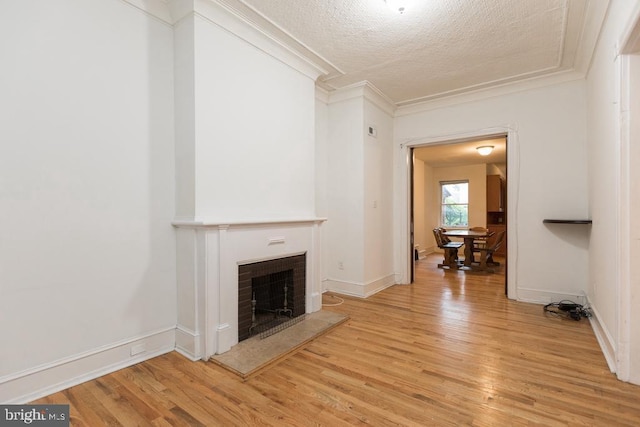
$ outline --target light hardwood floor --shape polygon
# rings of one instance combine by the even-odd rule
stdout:
[[[72,425],[90,426],[111,425],[251,426],[255,425],[336,426],[346,425],[477,426],[640,426],[640,387],[618,381],[609,371],[587,319],[577,321],[545,315],[541,306],[511,301],[504,297],[504,276],[501,268],[497,275],[435,269],[438,258],[432,256],[418,263],[415,285],[395,286],[366,299],[344,298],[344,304],[324,309],[349,314],[350,320],[246,382],[212,363],[191,362],[174,352],[43,398],[34,403],[70,403]]]

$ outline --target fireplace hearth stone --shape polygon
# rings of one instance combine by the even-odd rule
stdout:
[[[222,354],[212,356],[209,360],[229,370],[245,379],[282,360],[314,339],[326,333],[348,320],[347,315],[322,310],[317,312],[306,314],[304,320],[276,334],[263,339],[258,336],[254,336],[239,343],[226,352]]]

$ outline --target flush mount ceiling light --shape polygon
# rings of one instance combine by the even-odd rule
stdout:
[[[477,147],[476,149],[480,155],[485,156],[489,155],[493,150],[494,148],[494,146],[479,146],[481,147]]]
[[[405,12],[406,8],[406,1],[404,0],[384,0],[388,7],[394,11],[395,12],[402,14]]]

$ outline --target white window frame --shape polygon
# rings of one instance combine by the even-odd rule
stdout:
[[[440,206],[439,221],[441,227],[457,229],[467,229],[470,224],[457,226],[446,225],[444,219],[444,211],[443,207],[446,205],[449,206],[453,205],[460,206],[467,206],[467,224],[469,221],[469,179],[465,180],[460,180],[440,181]],[[443,186],[454,184],[467,184],[467,203],[451,203],[445,204],[443,200]]]

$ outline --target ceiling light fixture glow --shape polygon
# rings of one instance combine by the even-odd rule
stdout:
[[[480,155],[485,156],[489,155],[493,150],[494,148],[494,146],[479,146],[481,147],[477,147],[476,149]]]
[[[395,12],[402,14],[405,12],[406,8],[406,1],[404,0],[384,0],[388,7]]]

